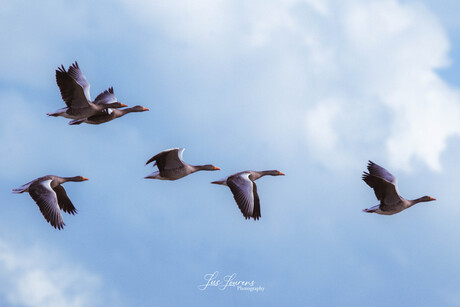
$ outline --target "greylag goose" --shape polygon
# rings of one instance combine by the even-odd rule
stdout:
[[[149,179],[172,180],[170,181],[176,180],[198,171],[204,170],[213,171],[221,169],[211,164],[203,165],[190,165],[184,162],[182,158],[184,148],[176,148],[163,151],[154,156],[147,161],[146,165],[154,161],[153,167],[157,164],[158,170],[149,175],[144,178]]]
[[[35,201],[46,220],[55,228],[62,229],[65,224],[60,209],[67,213],[74,215],[77,211],[76,209],[67,195],[65,190],[61,184],[70,181],[79,182],[89,180],[86,178],[81,176],[69,177],[61,177],[50,175],[41,177],[23,185],[17,189],[13,189],[13,193],[21,193],[28,192],[34,201]]]
[[[62,98],[67,106],[54,112],[48,113],[46,115],[55,117],[60,116],[72,119],[83,119],[94,115],[107,108],[115,108],[126,107],[126,105],[118,101],[113,94],[113,88],[110,88],[98,95],[94,102],[91,102],[90,93],[90,86],[80,69],[77,62],[76,62],[69,67],[67,72],[62,64],[56,71],[56,81],[61,93]]]
[[[247,219],[254,218],[252,219],[257,220],[261,217],[260,202],[255,181],[256,180],[266,175],[277,176],[286,175],[277,170],[269,170],[267,171],[245,171],[237,173],[218,181],[211,182],[212,184],[216,184],[228,186],[233,194],[234,198],[244,217]]]
[[[149,111],[149,109],[139,105],[133,107],[122,109],[108,108],[92,116],[85,119],[78,119],[70,121],[68,125],[78,125],[84,123],[96,125],[108,122],[112,120],[123,116],[129,113],[134,112],[140,112]]]
[[[362,178],[374,191],[377,198],[380,202],[380,204],[367,209],[364,209],[363,212],[374,213],[385,215],[392,215],[400,212],[420,202],[426,202],[435,200],[436,199],[429,196],[424,196],[414,200],[408,200],[400,196],[396,185],[397,183],[396,179],[392,174],[382,167],[370,161],[369,162],[367,168],[369,172],[363,172]]]

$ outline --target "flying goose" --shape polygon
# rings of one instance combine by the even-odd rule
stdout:
[[[397,183],[395,177],[385,169],[371,161],[369,161],[367,168],[369,172],[363,172],[362,179],[373,189],[378,200],[380,200],[380,204],[367,209],[364,209],[363,212],[374,213],[385,215],[392,215],[400,212],[420,202],[426,202],[435,200],[436,199],[429,196],[424,196],[414,200],[407,200],[400,196],[396,185]]]
[[[50,175],[41,177],[23,185],[17,189],[13,189],[13,193],[21,193],[28,192],[34,201],[35,201],[46,220],[55,228],[62,229],[65,224],[60,209],[70,214],[74,215],[77,211],[68,197],[64,188],[61,184],[70,181],[79,182],[89,180],[86,178],[81,176],[69,177],[61,177]]]
[[[123,109],[109,108],[105,109],[97,114],[87,118],[83,119],[76,119],[69,122],[69,125],[78,125],[82,123],[92,124],[95,125],[105,123],[117,118],[121,117],[129,113],[134,112],[140,112],[149,111],[149,109],[139,105],[132,107]]]
[[[157,165],[159,171],[154,172],[148,176],[145,177],[145,179],[152,179],[169,180],[173,181],[181,178],[198,171],[204,170],[213,171],[221,169],[211,164],[203,165],[190,165],[184,162],[182,158],[184,148],[175,148],[162,151],[147,161],[146,165],[154,161],[153,166]]]
[[[285,174],[277,170],[268,170],[266,171],[245,171],[234,174],[218,181],[210,182],[214,184],[224,185],[228,186],[233,194],[234,198],[244,217],[247,219],[254,218],[252,219],[257,220],[261,217],[260,202],[255,181],[256,180],[266,175],[277,176]]]
[[[90,93],[90,86],[80,69],[77,62],[76,62],[69,67],[67,72],[62,64],[56,71],[56,81],[61,93],[62,98],[67,106],[51,113],[47,113],[48,116],[60,116],[71,119],[83,119],[94,115],[107,108],[115,108],[126,107],[126,105],[117,101],[117,100],[113,94],[113,89],[112,87],[98,95],[93,103],[91,102]]]

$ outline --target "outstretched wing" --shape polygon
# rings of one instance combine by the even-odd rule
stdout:
[[[379,177],[386,180],[387,181],[396,185],[396,178],[388,171],[384,168],[378,165],[371,161],[370,160],[367,167],[368,169],[370,174],[374,176]]]
[[[373,189],[375,194],[377,198],[381,202],[380,206],[381,210],[385,211],[390,210],[390,207],[400,202],[402,198],[399,194],[396,187],[396,178],[384,168],[376,164],[369,160],[368,168],[369,172],[363,172],[362,179]]]
[[[58,229],[62,229],[65,225],[61,214],[57,196],[56,192],[51,188],[51,179],[31,184],[29,188],[29,193],[38,206],[42,214],[45,218],[53,227]]]
[[[59,67],[56,71],[56,81],[61,93],[62,98],[65,102],[68,107],[77,109],[80,108],[85,108],[89,106],[90,96],[90,85],[87,81],[85,77],[79,68],[77,62],[76,62],[69,67],[68,71],[65,70],[64,66]]]
[[[184,166],[184,163],[182,159],[182,155],[184,148],[176,148],[163,151],[148,160],[146,164],[151,163],[149,162],[155,161],[158,168],[161,174],[165,170],[170,170],[180,168]]]
[[[74,215],[78,212],[76,209],[67,195],[67,194],[63,186],[59,185],[52,189],[56,192],[59,207],[65,212]]]
[[[231,176],[227,179],[227,184],[232,192],[235,200],[242,213],[246,219],[254,218],[254,220],[258,220],[261,216],[260,211],[260,202],[259,197],[257,191],[257,187],[255,183],[249,179],[249,173],[244,173]]]
[[[114,94],[113,87],[111,87],[107,90],[106,90],[98,95],[95,99],[94,102],[95,104],[104,105],[114,103],[118,101]]]

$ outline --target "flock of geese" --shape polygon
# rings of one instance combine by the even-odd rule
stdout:
[[[66,107],[46,115],[56,117],[60,116],[70,119],[69,125],[79,125],[83,123],[96,125],[108,122],[132,112],[140,112],[149,111],[149,109],[139,105],[131,108],[117,100],[112,87],[99,94],[93,102],[90,97],[90,86],[79,67],[76,61],[66,71],[63,65],[56,70],[56,80]],[[62,184],[69,181],[78,182],[89,180],[83,176],[67,177],[48,175],[36,179],[23,185],[17,189],[13,189],[13,193],[21,193],[28,192],[39,208],[45,219],[55,228],[62,229],[65,224],[60,210],[73,215],[78,212],[68,197]],[[420,202],[426,202],[436,200],[430,196],[426,196],[413,200],[407,200],[399,194],[396,184],[396,178],[384,168],[370,161],[367,166],[368,172],[364,172],[362,178],[374,191],[380,204],[362,211],[386,215],[392,215],[400,212]],[[274,176],[286,175],[277,170],[269,170],[265,171],[243,171],[211,183],[229,187],[238,206],[245,218],[257,220],[261,217],[260,201],[255,180],[267,175]],[[158,170],[144,178],[149,179],[154,179],[174,181],[198,171],[215,171],[221,169],[211,164],[201,165],[190,165],[182,160],[184,148],[175,148],[162,151],[148,160],[146,164],[154,162],[153,166],[157,166]]]

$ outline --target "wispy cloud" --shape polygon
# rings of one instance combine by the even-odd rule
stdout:
[[[287,0],[278,2],[262,1],[237,3],[225,0],[215,1],[200,0],[191,5],[184,1],[163,3],[140,1],[121,1],[126,8],[129,22],[140,24],[145,33],[162,32],[164,38],[188,50],[189,57],[214,65],[213,74],[229,74],[229,68],[247,62],[252,63],[247,77],[242,75],[237,82],[238,91],[226,96],[232,102],[232,112],[237,109],[260,113],[262,118],[278,118],[282,110],[282,119],[290,119],[290,128],[279,124],[252,130],[256,138],[263,138],[267,135],[282,137],[286,147],[299,140],[297,134],[305,128],[303,140],[320,162],[328,164],[331,158],[346,160],[357,155],[357,149],[368,157],[382,152],[393,167],[409,169],[413,160],[418,160],[437,170],[441,168],[439,159],[448,138],[460,135],[460,124],[454,119],[460,116],[460,96],[458,90],[446,84],[436,73],[436,69],[448,65],[447,54],[449,47],[445,33],[434,16],[421,5],[403,4],[395,0],[351,1],[341,2],[314,0]],[[89,29],[88,16],[92,16],[88,7],[82,6],[76,11],[64,5],[54,7],[55,15],[42,11],[46,23],[35,29],[36,35],[31,35],[29,29],[17,26],[3,34],[2,40],[10,42],[11,50],[27,50],[27,56],[21,57],[6,54],[0,61],[0,78],[35,86],[46,82],[41,74],[57,64],[48,62],[65,50],[65,44],[84,37],[84,33],[91,31],[93,39],[103,37],[110,29],[97,22]],[[317,125],[302,122],[313,118],[318,110],[328,114],[327,107],[318,105],[334,100],[338,102],[332,106],[330,119],[338,107],[341,111],[334,121]],[[312,139],[312,135],[320,135],[319,128],[338,139],[326,156],[323,142]],[[10,19],[21,6],[10,3],[2,13],[4,26],[18,23]],[[138,42],[147,51],[154,42],[146,40]],[[241,114],[229,112],[228,121]],[[45,79],[49,83],[54,79],[51,72]],[[49,35],[48,28],[57,29]],[[37,11],[43,10],[43,6],[36,6]],[[80,31],[67,31],[73,27]],[[285,135],[297,135],[289,139]],[[249,109],[247,103],[250,98],[251,102]]]
[[[163,31],[169,38],[186,44],[191,51],[214,58],[237,66],[244,58],[270,57],[264,68],[254,73],[266,90],[256,98],[271,105],[281,104],[295,122],[301,117],[313,120],[318,111],[331,119],[339,107],[341,111],[336,121],[318,124],[307,123],[304,139],[321,162],[328,163],[331,157],[344,158],[355,156],[358,151],[371,155],[382,152],[394,167],[408,169],[414,159],[425,163],[432,169],[441,169],[439,158],[448,137],[460,134],[460,124],[454,121],[460,114],[458,90],[447,85],[436,73],[436,69],[448,65],[447,53],[450,48],[445,33],[434,16],[420,4],[403,4],[395,0],[353,1],[341,2],[288,0],[290,1],[245,3],[238,9],[230,1],[199,1],[193,10],[183,3],[157,5],[141,1],[125,3],[134,16],[140,16],[143,24]],[[325,144],[321,144],[310,136],[328,132],[340,141],[324,156]],[[272,117],[280,111],[275,107],[260,110],[267,117]],[[320,104],[333,100],[337,101],[329,110]],[[282,129],[282,135],[299,130]],[[279,96],[280,91],[286,93],[285,99]],[[266,85],[272,84],[276,94]],[[280,133],[276,128],[270,135]],[[258,86],[250,81],[249,86]],[[381,139],[372,139],[369,134]]]
[[[102,291],[104,287],[99,277],[76,264],[70,259],[64,261],[62,256],[52,251],[36,247],[19,248],[10,243],[0,240],[0,266],[2,273],[0,280],[1,287],[0,295],[4,297],[8,303],[14,306],[69,306],[73,307],[84,306],[107,306],[115,303],[114,297],[106,291]]]

